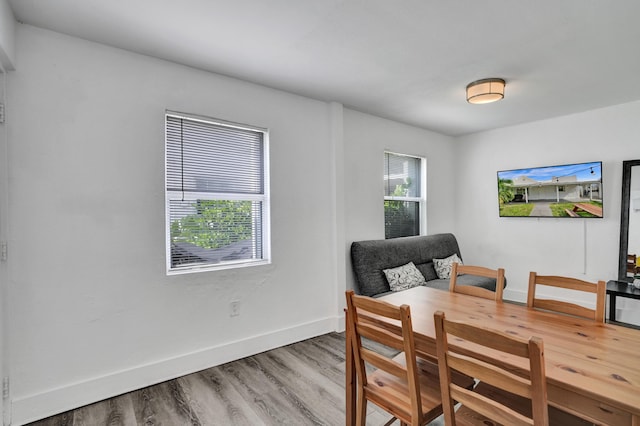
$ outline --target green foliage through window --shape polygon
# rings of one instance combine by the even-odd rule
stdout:
[[[171,221],[171,241],[190,243],[206,249],[214,249],[226,246],[235,242],[251,239],[253,227],[252,222],[252,201],[214,200],[198,200],[191,205],[195,212],[184,217]]]
[[[385,227],[385,239],[407,236],[419,235],[419,221],[417,220],[419,212],[419,203],[415,202],[396,201],[384,200]]]

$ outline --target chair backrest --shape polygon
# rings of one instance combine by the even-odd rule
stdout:
[[[502,302],[504,285],[504,269],[502,268],[495,270],[484,267],[459,264],[455,261],[452,265],[449,290],[453,292],[461,293],[484,298],[494,300],[497,302]],[[495,292],[484,288],[472,285],[457,285],[458,278],[458,274],[466,274],[496,279],[496,287]]]
[[[402,399],[402,406],[411,406],[411,418],[420,421],[423,417],[413,332],[409,305],[395,306],[383,301],[365,296],[358,296],[352,291],[347,291],[347,324],[352,340],[354,358],[359,389],[364,392],[364,397],[379,405],[387,408],[397,418],[399,414],[393,406],[399,406],[399,402],[392,399]],[[392,394],[386,395],[379,389],[370,389],[368,385],[366,363],[401,379],[407,383],[408,395],[397,395],[398,389],[387,389]],[[366,338],[383,345],[405,353],[405,365],[396,362],[391,358],[362,346],[362,338]],[[393,320],[400,326],[389,326],[389,322],[379,320],[382,319]]]
[[[543,343],[540,338],[531,337],[527,340],[484,327],[480,327],[463,322],[446,320],[444,312],[439,311],[434,314],[437,351],[445,425],[456,425],[454,407],[456,401],[483,416],[505,425],[548,425],[547,389],[546,382]],[[481,381],[514,394],[530,399],[532,403],[532,418],[526,417],[488,396],[462,388],[450,381],[452,369],[472,376]],[[528,359],[528,370],[516,374],[499,360],[515,357]],[[463,355],[455,347],[448,344],[448,334],[479,345],[472,349],[466,348]],[[487,356],[487,347],[495,351],[496,356]]]
[[[605,317],[606,283],[601,280],[596,283],[586,281],[574,278],[557,276],[547,276],[539,275],[535,272],[530,272],[527,303],[527,306],[540,309],[558,312],[590,319],[604,323]],[[596,295],[595,309],[591,309],[580,305],[569,302],[536,297],[536,286],[543,285],[592,293]]]

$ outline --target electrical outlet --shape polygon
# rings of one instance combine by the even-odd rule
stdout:
[[[240,314],[240,301],[234,301],[230,302],[230,317],[237,316]]]

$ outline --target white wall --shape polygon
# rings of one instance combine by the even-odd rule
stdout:
[[[8,165],[6,135],[6,125],[0,123],[0,242],[6,241],[8,229]],[[0,381],[4,378],[8,368],[8,364],[7,347],[5,343],[6,330],[8,322],[8,305],[6,297],[8,274],[7,262],[0,258]],[[0,104],[6,104],[5,90],[6,82],[6,73],[0,73]],[[0,418],[4,418],[5,399],[3,395],[0,399]],[[7,422],[3,420],[3,424],[9,424],[7,412]]]
[[[0,104],[6,104],[5,91],[7,72],[14,69],[15,51],[15,20],[7,0],[0,0]],[[0,241],[6,241],[8,225],[8,212],[7,160],[6,129],[4,124],[0,124]],[[8,370],[7,346],[5,340],[8,315],[7,314],[6,287],[8,279],[7,266],[5,261],[0,260],[0,383]],[[5,415],[5,399],[0,396],[0,417],[5,425],[9,423],[9,414]]]
[[[335,153],[330,137],[332,122],[328,104],[24,25],[17,26],[17,70],[9,74],[8,109],[10,184],[9,278],[11,371],[14,425],[148,384],[333,330],[337,324],[333,162]],[[164,210],[164,108],[270,128],[271,149],[272,237],[273,264],[269,266],[167,277],[165,273]],[[229,302],[240,299],[240,316],[229,318]]]
[[[0,69],[3,69],[7,71],[15,69],[14,67],[15,55],[15,25],[16,25],[12,10],[7,0],[0,0]]]
[[[347,266],[347,288],[353,288],[354,282],[349,255],[350,243],[356,240],[384,239],[384,210],[383,206],[384,188],[384,151],[388,150],[427,158],[427,233],[455,232],[453,212],[455,199],[453,195],[457,171],[450,167],[454,160],[454,144],[452,138],[433,132],[365,114],[345,108],[344,119],[344,163],[345,213],[345,254]]]
[[[505,267],[508,283],[504,298],[522,301],[526,300],[526,289],[529,271],[536,271],[541,274],[555,274],[593,280],[608,280],[617,278],[619,238],[622,161],[640,158],[640,145],[637,138],[640,133],[640,102],[626,104],[553,119],[486,132],[460,138],[455,142],[459,161],[455,166],[458,176],[456,191],[456,225],[464,259],[495,267]],[[497,185],[496,171],[502,170],[602,160],[603,164],[604,219],[581,220],[542,218],[498,218]]]

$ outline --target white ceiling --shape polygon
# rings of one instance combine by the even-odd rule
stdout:
[[[528,1],[506,0],[106,0],[8,0],[18,21],[93,41],[203,69],[322,100],[339,102],[351,108],[451,135],[460,135],[640,100],[640,0],[542,0]],[[497,76],[507,81],[504,101],[486,105],[470,105],[465,100],[465,85],[473,80]]]

